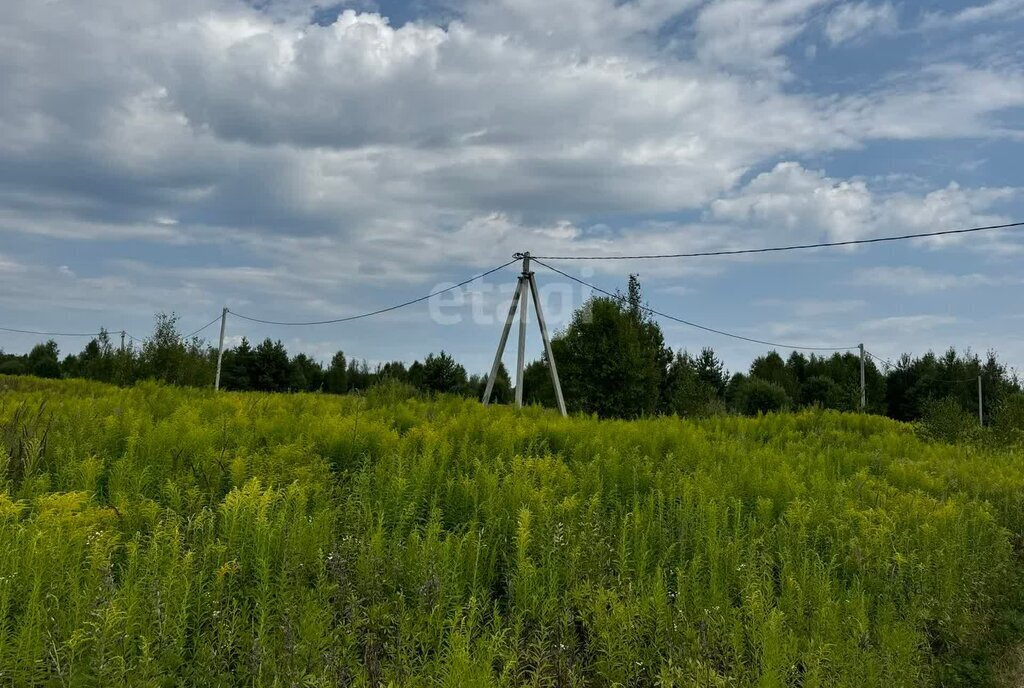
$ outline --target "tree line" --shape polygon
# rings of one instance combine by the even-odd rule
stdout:
[[[339,350],[326,365],[304,353],[290,355],[282,343],[267,338],[255,346],[244,337],[237,346],[224,349],[220,388],[235,391],[354,393],[364,391],[387,380],[406,384],[426,393],[448,393],[482,397],[486,376],[472,375],[447,352],[430,353],[424,360],[407,365],[399,360],[371,366],[366,361],[348,357]],[[177,314],[157,314],[153,333],[138,346],[121,347],[114,344],[109,332],[103,330],[78,353],[61,358],[58,346],[53,340],[37,344],[25,355],[6,354],[0,349],[0,375],[30,375],[46,378],[85,378],[126,386],[145,380],[155,380],[175,385],[199,387],[212,385],[217,365],[217,349],[198,337],[184,339],[179,332]],[[512,388],[507,369],[501,365],[493,396],[496,403],[509,403],[512,399]]]
[[[662,330],[644,308],[640,282],[631,275],[625,295],[594,297],[576,311],[568,326],[551,338],[568,409],[609,418],[631,418],[654,415],[702,416],[725,412],[753,414],[812,406],[848,411],[860,409],[860,361],[857,353],[847,352],[824,356],[794,352],[785,359],[774,350],[756,358],[746,372],[730,373],[710,346],[693,353],[667,347]],[[398,360],[373,366],[339,351],[325,364],[303,353],[290,355],[282,343],[268,338],[254,346],[246,339],[223,353],[221,388],[240,391],[359,393],[384,382],[405,385],[424,393],[446,393],[481,397],[487,374],[471,374],[447,352],[433,353],[408,365]],[[148,378],[183,386],[209,386],[215,374],[217,350],[200,338],[182,339],[175,314],[158,314],[152,335],[139,346],[118,347],[104,330],[78,353],[61,357],[54,341],[37,344],[27,355],[0,354],[0,374],[88,378],[126,386]],[[977,377],[981,377],[987,417],[1009,399],[1021,396],[1019,379],[991,352],[985,356],[950,349],[940,356],[930,352],[917,358],[906,353],[884,371],[869,358],[865,367],[868,412],[906,421],[921,419],[939,402],[966,413],[977,413]],[[554,407],[556,402],[545,355],[524,370],[524,401]],[[501,365],[492,398],[494,403],[511,403],[514,392],[508,371]]]

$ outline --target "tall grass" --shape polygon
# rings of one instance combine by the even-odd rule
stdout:
[[[875,417],[822,412],[686,422],[669,419],[613,422],[561,417],[535,409],[484,408],[472,401],[306,395],[222,394],[145,384],[125,390],[86,382],[0,378],[0,685],[511,686],[908,686],[984,684],[987,655],[1012,631],[1022,587],[1019,553],[1024,532],[1024,466],[1020,452],[923,442],[910,427]]]

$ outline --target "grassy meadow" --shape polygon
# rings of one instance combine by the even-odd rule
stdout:
[[[624,422],[562,417],[538,409],[484,408],[472,400],[411,398],[388,386],[357,396],[215,393],[148,384],[123,389],[96,383],[0,377],[0,686],[643,686],[872,687],[984,685],[1000,672],[994,661],[1018,635],[1024,585],[1024,456],[1016,449],[924,442],[910,426],[879,417],[822,412],[682,421],[668,418]]]

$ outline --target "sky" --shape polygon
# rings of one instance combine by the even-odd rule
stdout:
[[[185,334],[216,318],[222,307],[261,319],[299,321],[340,318],[416,298],[507,262],[518,251],[550,256],[672,253],[865,238],[1024,221],[1024,0],[965,2],[784,0],[419,0],[317,4],[300,0],[5,0],[0,42],[0,327],[88,333],[101,327],[145,337],[157,312],[178,313]],[[1024,231],[1009,231],[753,257],[551,263],[607,290],[624,288],[629,273],[637,273],[652,308],[714,328],[793,346],[865,346],[880,357],[966,346],[1024,368]],[[307,327],[270,326],[228,316],[226,341],[280,339],[290,350],[328,359],[335,350],[373,362],[416,359],[444,348],[477,373],[489,367],[519,269],[515,266],[421,304],[355,322]],[[735,372],[768,348],[668,322],[662,323],[669,346],[692,351],[711,345]],[[589,295],[582,286],[535,265],[549,327],[557,331]],[[26,352],[40,337],[0,331],[0,349]],[[86,340],[57,336],[63,354],[78,351]],[[541,342],[531,324],[528,357],[540,356]],[[216,342],[216,324],[201,333]]]

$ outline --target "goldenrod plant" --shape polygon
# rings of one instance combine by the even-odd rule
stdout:
[[[984,685],[994,673],[991,659],[1015,639],[1024,583],[1024,458],[1014,442],[946,444],[886,418],[821,410],[758,416],[607,421],[531,408],[488,407],[456,396],[426,400],[398,384],[365,396],[222,393],[144,383],[127,389],[87,381],[0,377],[0,686],[647,686],[870,687]]]

